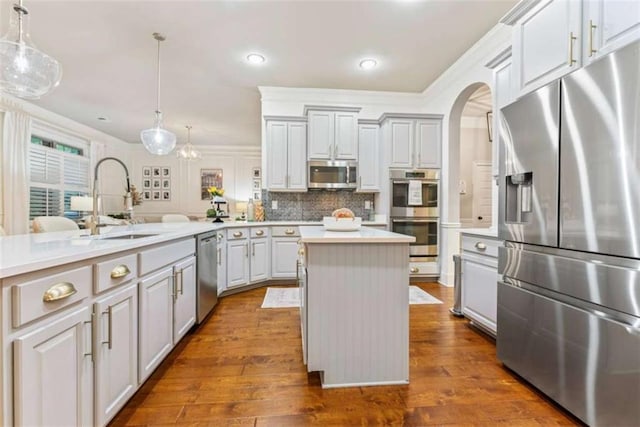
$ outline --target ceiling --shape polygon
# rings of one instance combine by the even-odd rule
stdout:
[[[514,0],[276,1],[132,1],[81,1],[25,0],[25,6],[30,10],[32,39],[40,49],[61,61],[64,72],[60,87],[35,104],[129,142],[139,143],[139,131],[153,124],[156,93],[156,43],[151,34],[158,31],[168,38],[161,46],[161,106],[167,128],[177,134],[179,142],[186,139],[185,125],[192,125],[192,143],[200,145],[258,146],[261,140],[260,97],[257,86],[273,86],[421,92],[492,27],[518,1]],[[268,58],[260,67],[247,64],[245,58],[249,52],[259,52]],[[356,66],[363,57],[377,58],[379,65],[375,70],[363,71]],[[1,0],[2,34],[6,31],[11,1]],[[108,121],[99,121],[97,117],[107,117]]]

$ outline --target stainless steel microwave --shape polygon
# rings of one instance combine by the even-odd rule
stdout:
[[[308,161],[308,189],[357,189],[357,162],[353,161]]]

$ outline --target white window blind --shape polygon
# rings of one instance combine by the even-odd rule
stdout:
[[[33,136],[29,151],[30,203],[30,219],[39,216],[65,216],[71,218],[78,218],[83,213],[70,210],[70,196],[89,194],[89,159],[82,154],[88,150],[52,141],[45,141],[41,138]]]

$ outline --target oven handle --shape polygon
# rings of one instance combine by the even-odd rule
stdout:
[[[438,220],[436,219],[431,220],[425,219],[421,220],[407,219],[406,220],[392,219],[392,223],[437,223]]]
[[[440,182],[437,180],[426,180],[418,179],[418,181],[420,181],[424,184],[434,184],[436,185]],[[392,184],[402,184],[409,183],[410,180],[406,179],[407,180],[399,180],[395,179],[397,180],[392,180]]]

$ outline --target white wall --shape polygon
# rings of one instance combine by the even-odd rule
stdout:
[[[466,184],[466,194],[460,194],[460,222],[463,227],[469,227],[473,225],[473,203],[475,195],[473,181],[473,166],[474,162],[491,162],[492,152],[492,146],[488,139],[488,135],[486,117],[470,116],[463,116],[460,134],[460,157],[459,180]]]

